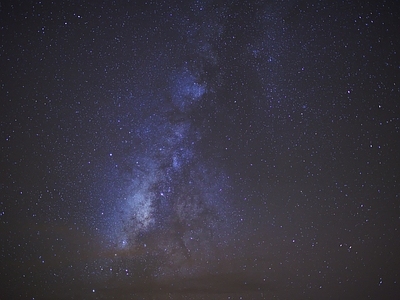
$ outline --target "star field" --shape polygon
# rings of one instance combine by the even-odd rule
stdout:
[[[397,35],[400,19],[397,5],[389,1],[220,1],[104,1],[58,2],[36,1],[0,5],[1,118],[0,255],[1,294],[8,299],[395,299],[400,292],[400,192],[399,188],[400,136],[400,41]]]

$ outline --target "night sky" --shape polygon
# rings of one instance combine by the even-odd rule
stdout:
[[[12,1],[0,5],[0,148],[0,299],[16,299],[398,299],[400,288],[400,11],[397,1],[190,1]]]

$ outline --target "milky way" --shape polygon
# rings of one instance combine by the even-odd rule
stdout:
[[[200,251],[205,240],[213,239],[214,231],[218,231],[218,237],[223,226],[227,229],[227,219],[230,215],[227,192],[229,188],[229,181],[223,169],[213,164],[202,156],[199,146],[203,135],[202,120],[195,122],[191,120],[196,111],[206,104],[204,99],[207,92],[207,83],[202,83],[185,66],[171,74],[171,79],[166,81],[171,85],[165,98],[159,98],[160,106],[154,113],[140,121],[142,125],[133,132],[140,138],[140,147],[132,151],[121,163],[123,167],[122,175],[126,178],[127,182],[123,195],[116,213],[111,221],[117,223],[117,228],[114,232],[118,247],[123,249],[136,246],[141,236],[167,236],[171,238],[174,247],[187,256],[192,252]],[[158,247],[163,251],[171,246],[161,243]]]
[[[0,175],[0,252],[1,298],[14,299],[397,299],[400,278],[399,193],[400,144],[399,91],[400,68],[399,7],[389,1],[197,1],[99,1],[59,2],[33,1],[0,5]]]

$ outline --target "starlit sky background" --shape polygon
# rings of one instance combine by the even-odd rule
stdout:
[[[1,111],[0,252],[1,298],[8,299],[397,299],[400,293],[400,37],[399,3],[395,1],[188,1],[2,1],[0,8],[0,89]]]

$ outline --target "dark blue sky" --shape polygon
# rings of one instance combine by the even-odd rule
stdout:
[[[82,1],[78,3],[33,1],[22,4],[2,4],[0,8],[1,114],[0,269],[2,293],[12,299],[394,299],[400,292],[399,180],[400,144],[400,69],[399,8],[389,1],[211,1]]]

